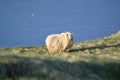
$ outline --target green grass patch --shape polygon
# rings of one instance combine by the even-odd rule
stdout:
[[[0,80],[120,80],[120,42],[119,35],[112,35],[112,36],[104,38],[97,39],[95,40],[82,42],[74,44],[74,46],[67,52],[65,52],[58,54],[51,55],[47,54],[46,49],[45,51],[45,46],[35,47],[25,47],[5,48],[1,48],[0,51]]]

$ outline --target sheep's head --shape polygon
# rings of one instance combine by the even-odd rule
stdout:
[[[66,34],[69,40],[73,40],[73,34],[69,33],[71,32],[66,32]]]
[[[72,34],[69,32],[64,33],[66,34],[68,42],[68,47],[66,48],[71,48],[73,45],[73,34]]]

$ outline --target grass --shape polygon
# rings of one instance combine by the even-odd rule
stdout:
[[[45,50],[45,46],[35,47],[25,47],[5,48],[1,48],[0,51],[0,80],[120,80],[120,34],[119,36],[120,33],[117,33],[105,38],[96,39],[96,40],[82,42],[74,44],[74,45],[68,52],[64,52],[60,54],[50,55],[49,56]]]

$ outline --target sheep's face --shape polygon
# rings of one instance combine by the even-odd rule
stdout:
[[[70,32],[66,32],[66,34],[68,38],[68,47],[66,48],[71,48],[73,45],[73,36]]]
[[[67,35],[69,40],[73,40],[73,36],[70,32],[66,32]]]

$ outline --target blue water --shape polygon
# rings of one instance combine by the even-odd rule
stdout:
[[[99,27],[88,26],[87,29],[85,25],[85,27],[72,27],[74,26],[58,27],[55,26],[51,27],[34,26],[24,27],[26,26],[18,27],[12,27],[6,26],[2,28],[0,28],[0,35],[1,33],[0,40],[0,47],[8,47],[25,46],[36,46],[45,45],[45,38],[50,34],[55,33],[59,33],[67,31],[70,31],[72,34],[73,32],[74,40],[75,43],[88,40],[92,40],[97,38],[101,38],[106,36],[110,36],[109,35],[118,31],[119,27],[118,28],[116,27],[101,27],[103,26]]]
[[[0,0],[0,48],[8,47],[25,46],[38,46],[45,45],[45,39],[49,34],[58,33],[56,34],[63,32],[68,31],[74,34],[74,41],[75,43],[84,41],[89,40],[93,40],[97,38],[100,38],[108,36],[111,34],[115,33],[120,30],[120,5],[120,0],[109,0],[111,1],[105,0],[74,0],[76,1],[70,0],[55,0],[57,1],[51,0],[18,0]]]

